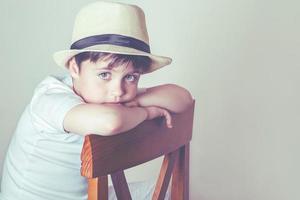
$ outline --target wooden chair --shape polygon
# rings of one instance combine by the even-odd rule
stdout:
[[[129,190],[123,170],[136,166],[164,155],[164,158],[153,195],[152,200],[163,200],[172,175],[171,196],[172,200],[189,200],[189,144],[192,137],[194,103],[188,110],[183,113],[177,114],[172,114],[173,128],[170,129],[166,127],[164,118],[160,118],[145,121],[133,129],[118,135],[110,136],[88,135],[85,139],[81,155],[82,164],[81,171],[82,176],[88,177],[88,200],[108,200],[108,176],[110,173],[115,192],[118,200],[130,200],[131,196]]]

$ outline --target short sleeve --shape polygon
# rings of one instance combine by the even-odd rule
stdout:
[[[71,88],[66,84],[58,80],[53,77],[48,77],[35,89],[33,97],[30,104],[30,112],[32,119],[33,124],[37,130],[41,132],[54,133],[67,133],[64,129],[63,125],[63,121],[68,111],[77,105],[85,103],[81,97],[75,94],[72,88]]]

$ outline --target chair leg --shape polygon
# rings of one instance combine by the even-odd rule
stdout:
[[[176,160],[176,159],[178,156],[178,150],[175,151],[170,153],[166,155],[165,155],[162,166],[160,170],[159,178],[158,179],[156,183],[155,189],[152,198],[152,200],[163,200],[165,197],[168,187],[172,174]]]
[[[103,176],[95,178],[88,179],[88,200],[108,200],[108,179],[107,175],[105,176]]]
[[[189,198],[189,143],[179,148],[179,152],[176,164],[173,173],[172,179],[171,198],[173,200],[188,200]]]

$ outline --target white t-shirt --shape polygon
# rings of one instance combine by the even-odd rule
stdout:
[[[49,76],[42,81],[36,88],[32,99],[30,103],[25,109],[20,119],[8,149],[3,168],[3,174],[1,188],[2,200],[19,200],[23,199],[28,200],[87,200],[87,183],[85,177],[81,177],[80,170],[81,164],[80,155],[84,139],[84,137],[80,135],[65,132],[63,128],[63,120],[67,112],[76,105],[84,103],[81,97],[75,94],[72,88],[72,79],[68,74],[60,77],[56,76]]]
[[[36,88],[30,103],[25,109],[19,121],[16,129],[9,146],[4,163],[3,170],[1,187],[0,200],[87,200],[87,183],[86,178],[81,176],[80,172],[81,164],[80,156],[84,139],[84,136],[65,132],[63,126],[63,120],[67,112],[72,108],[77,105],[85,103],[82,98],[74,93],[72,80],[69,74],[59,76],[47,76]],[[133,199],[139,200],[150,199],[154,190],[154,180],[136,183],[129,183],[130,191]],[[113,187],[109,186],[109,199],[116,199]],[[139,88],[138,93],[146,92],[146,88]],[[169,191],[164,199],[169,199]]]

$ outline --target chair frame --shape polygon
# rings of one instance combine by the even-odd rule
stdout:
[[[189,147],[192,136],[193,123],[195,100],[191,107],[184,112],[179,114],[172,114],[172,120],[173,128],[166,127],[164,118],[157,118],[153,120],[149,120],[145,121],[129,131],[119,134],[111,136],[101,136],[92,134],[85,136],[85,139],[81,154],[82,165],[80,173],[88,179],[88,200],[108,200],[108,175],[111,175],[112,181],[118,200],[132,200],[124,172],[124,170],[141,164],[147,162],[164,155],[164,159],[160,171],[153,195],[151,200],[163,200],[165,196],[171,177],[172,177],[171,196],[171,200],[189,200]]]

